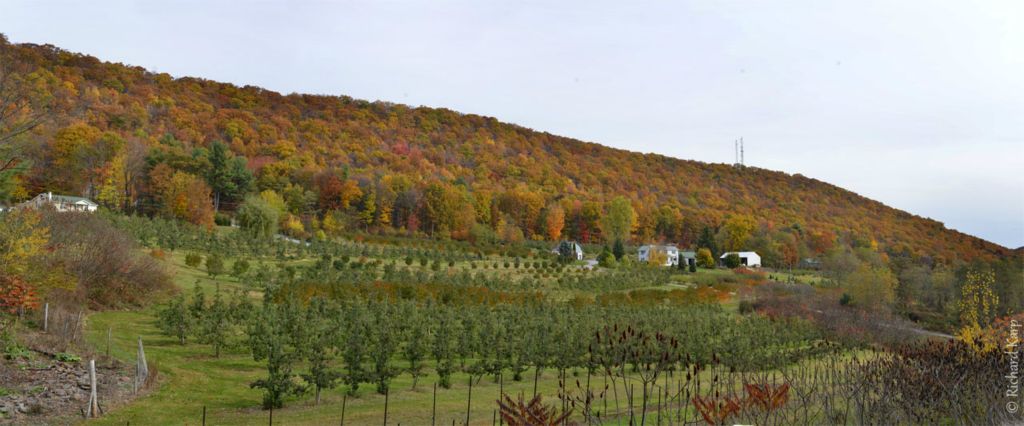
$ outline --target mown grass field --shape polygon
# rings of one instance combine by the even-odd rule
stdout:
[[[155,324],[156,307],[140,311],[110,311],[89,315],[86,338],[95,348],[106,348],[107,330],[111,330],[111,355],[130,364],[136,359],[136,341],[142,336],[149,365],[158,371],[157,385],[144,396],[89,423],[117,425],[131,425],[200,424],[205,406],[208,424],[247,425],[268,422],[270,413],[259,408],[262,390],[249,388],[249,384],[265,374],[265,368],[243,349],[229,350],[216,359],[210,346],[190,342],[181,346],[174,338],[163,335]],[[312,393],[288,399],[286,408],[274,411],[274,423],[311,425],[340,424],[344,402],[346,424],[374,424],[383,422],[385,398],[375,392],[372,384],[362,384],[358,397],[345,397],[344,387],[324,391],[320,405],[314,405]],[[427,375],[420,378],[416,390],[412,390],[412,378],[407,374],[398,375],[392,383],[392,391],[388,398],[388,424],[430,425],[434,401],[433,386],[436,376],[428,370]],[[525,372],[520,383],[505,377],[499,384],[490,375],[474,383],[469,408],[470,424],[491,424],[500,390],[508,394],[532,396],[534,371]],[[234,278],[224,275],[212,279],[203,270],[185,266],[183,251],[167,256],[176,285],[188,295],[197,284],[210,295],[218,286],[222,291],[244,289],[257,300],[261,295]],[[436,424],[465,423],[469,390],[469,375],[456,373],[451,390],[438,388],[436,396]],[[549,369],[542,372],[536,391],[550,403],[557,403],[558,379],[556,370]]]

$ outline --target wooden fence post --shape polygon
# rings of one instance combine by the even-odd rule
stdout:
[[[90,395],[86,417],[89,418],[94,418],[99,417],[99,409],[97,397],[97,383],[95,367],[95,360],[90,360],[89,367],[90,391]]]
[[[145,384],[148,377],[148,365],[145,356],[141,335],[138,338],[137,362],[136,369],[136,375],[135,392],[137,392],[144,387]]]
[[[343,394],[343,400],[341,416],[341,426],[344,426],[345,412],[347,400],[347,392],[344,396]]]
[[[49,304],[45,302],[44,306],[44,310],[43,333],[48,332],[48,322]]]
[[[466,420],[464,424],[469,425],[470,416],[471,408],[471,400],[472,392],[473,378],[471,373],[469,379],[469,384],[467,400],[467,405]]]
[[[435,426],[436,418],[436,398],[437,384],[435,381],[433,388],[433,394],[432,411],[431,426]]]
[[[384,423],[383,421],[384,426],[388,425],[387,424],[388,409],[389,395],[389,387],[385,389],[385,395],[384,416]]]

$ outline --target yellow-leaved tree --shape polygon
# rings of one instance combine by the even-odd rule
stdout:
[[[897,279],[886,266],[872,266],[866,263],[861,263],[856,270],[844,279],[844,286],[847,292],[851,297],[854,305],[869,310],[880,310],[891,305],[895,300],[895,291],[897,284]]]
[[[11,314],[21,309],[28,309],[36,307],[39,299],[55,288],[74,288],[74,280],[69,279],[60,265],[47,247],[50,236],[49,229],[40,225],[41,217],[39,212],[32,210],[16,210],[0,217],[0,333],[4,333],[11,323],[3,318],[4,313]]]
[[[996,309],[999,303],[998,297],[992,290],[995,284],[995,274],[991,271],[972,271],[967,272],[965,282],[961,289],[961,298],[959,304],[961,327],[957,334],[957,338],[964,342],[978,352],[987,352],[998,349],[999,342],[985,338],[985,329],[989,327],[997,315]]]

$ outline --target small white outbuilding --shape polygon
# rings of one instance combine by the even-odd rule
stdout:
[[[761,267],[761,258],[756,252],[750,251],[741,251],[739,252],[729,252],[723,253],[720,257],[720,264],[724,265],[726,257],[731,254],[737,254],[740,259],[740,263],[742,266],[753,267]]]

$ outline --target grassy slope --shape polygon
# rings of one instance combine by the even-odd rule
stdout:
[[[207,420],[212,424],[251,424],[265,422],[269,413],[258,408],[263,391],[249,388],[249,384],[265,374],[263,365],[254,361],[246,350],[230,350],[215,359],[209,346],[192,343],[182,346],[172,338],[162,335],[154,323],[155,308],[133,312],[102,312],[91,315],[87,325],[87,340],[97,348],[105,348],[108,327],[112,333],[111,354],[120,359],[134,363],[136,339],[141,336],[146,346],[147,359],[158,372],[158,389],[128,405],[114,410],[105,417],[92,422],[102,424],[199,424],[203,408],[207,407]],[[429,424],[431,418],[432,386],[436,377],[430,372],[420,380],[417,390],[411,391],[412,379],[404,373],[395,379],[389,401],[389,422],[395,424]],[[285,409],[275,411],[274,420],[283,424],[337,424],[340,420],[344,392],[340,388],[324,392],[320,406],[314,406],[312,394],[289,399]],[[218,286],[223,290],[244,289],[244,285],[225,275],[212,280],[201,270],[184,265],[184,253],[179,251],[168,258],[177,286],[188,295],[198,284],[209,296]],[[437,395],[438,424],[462,423],[465,419],[468,375],[456,374],[453,379],[454,387],[448,390],[439,389]],[[376,423],[383,420],[384,397],[375,393],[372,384],[360,386],[360,397],[346,400],[346,424]],[[495,408],[500,386],[490,377],[486,377],[473,387],[471,424],[489,424]],[[541,377],[538,390],[552,404],[557,403],[558,372],[548,369]],[[730,271],[701,269],[696,275],[673,276],[674,280],[701,282],[730,275]],[[532,395],[532,371],[524,373],[524,382],[505,381],[505,393]],[[519,273],[502,269],[492,271],[500,274]],[[726,302],[726,306],[735,310],[735,303]],[[608,402],[610,409],[614,401],[609,393]],[[254,291],[250,295],[258,299],[261,293]],[[595,382],[594,389],[604,384]],[[669,288],[663,285],[648,288]],[[620,397],[626,392],[620,387]]]
[[[196,424],[200,422],[203,406],[207,406],[207,420],[212,424],[251,424],[267,421],[268,412],[258,409],[262,390],[248,388],[250,383],[265,374],[264,367],[243,350],[231,351],[215,359],[209,346],[192,343],[182,346],[172,338],[162,335],[154,324],[154,308],[136,312],[101,312],[89,316],[87,340],[96,347],[105,348],[107,328],[112,331],[111,354],[120,359],[134,363],[136,339],[141,336],[146,348],[147,361],[158,370],[159,384],[157,390],[129,405],[115,410],[94,424],[178,424]],[[389,423],[425,424],[430,422],[432,396],[431,387],[436,376],[421,378],[417,391],[411,391],[412,378],[403,374],[393,381],[394,392],[389,398]],[[321,406],[314,406],[310,395],[291,399],[284,410],[275,411],[274,418],[284,424],[317,424],[340,422],[343,390],[335,389],[324,393]],[[198,284],[209,294],[219,285],[223,291],[244,287],[234,279],[228,277],[208,278],[204,272],[184,265],[184,253],[176,253],[168,259],[175,275],[175,282],[187,295]],[[454,387],[449,390],[438,389],[437,408],[439,424],[448,424],[454,419],[460,424],[465,418],[468,375],[456,374],[453,379]],[[384,397],[375,393],[372,385],[362,385],[360,389],[360,397],[346,400],[346,423],[356,424],[376,423],[382,421]],[[474,385],[471,417],[472,423],[490,424],[500,387],[489,377]],[[557,394],[557,372],[548,369],[542,376],[538,392],[551,397]],[[505,392],[532,394],[532,372],[526,372],[523,382],[505,382]]]

